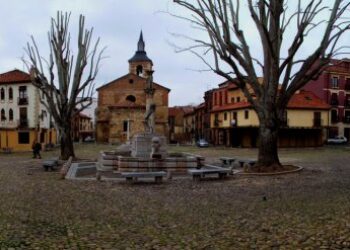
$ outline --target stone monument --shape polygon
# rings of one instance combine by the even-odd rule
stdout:
[[[154,97],[155,89],[153,86],[153,75],[154,71],[150,70],[151,71],[147,71],[148,76],[147,80],[147,84],[145,89],[146,99],[146,110],[144,118],[144,133],[137,134],[132,138],[131,147],[131,154],[133,157],[137,157],[157,159],[163,159],[167,156],[166,149],[166,140],[165,136],[156,133],[155,122],[155,117],[156,105],[154,102]]]

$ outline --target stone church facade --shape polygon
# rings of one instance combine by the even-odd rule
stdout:
[[[144,118],[146,107],[146,96],[145,89],[147,85],[147,80],[149,73],[153,68],[153,64],[152,60],[148,58],[145,49],[145,44],[143,40],[142,31],[141,33],[136,54],[129,60],[129,73],[98,88],[98,106],[96,110],[96,138],[98,142],[121,143],[126,142],[136,134],[144,131]],[[157,134],[168,136],[168,97],[170,89],[154,82],[153,86],[155,90],[154,101],[156,105],[155,118],[155,128]]]

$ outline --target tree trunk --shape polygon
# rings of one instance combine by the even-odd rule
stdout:
[[[72,137],[71,134],[71,128],[70,126],[66,126],[64,129],[64,131],[61,135],[61,159],[64,160],[68,160],[68,159],[71,155],[74,159],[75,155],[74,150]]]
[[[278,119],[272,115],[265,118],[260,118],[259,137],[259,144],[258,161],[254,169],[259,172],[266,172],[282,168],[278,155],[278,130],[279,132],[278,125]]]

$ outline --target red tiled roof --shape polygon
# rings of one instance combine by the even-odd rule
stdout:
[[[79,113],[79,115],[81,118],[92,119],[92,118],[85,114],[81,113]]]
[[[204,102],[200,104],[197,106],[193,108],[196,110],[201,109],[205,107],[205,103]]]
[[[14,70],[0,74],[0,84],[3,83],[18,83],[29,82],[31,81],[30,76],[28,73],[16,69]]]
[[[247,102],[235,102],[237,103],[233,103],[222,106],[215,106],[212,108],[212,112],[223,111],[227,110],[231,110],[238,109],[247,108],[251,107],[251,104]]]
[[[287,108],[292,109],[326,109],[324,110],[330,109],[330,106],[325,102],[314,94],[315,93],[308,91],[302,90],[295,94],[294,94],[288,104]],[[220,111],[231,110],[247,108],[251,108],[251,104],[248,102],[239,102],[237,103],[233,103],[221,106],[215,106],[213,107],[212,112],[216,112]]]
[[[300,91],[293,95],[291,99],[288,104],[288,108],[299,109],[330,109],[330,106],[325,102],[314,94],[314,93],[310,91],[300,90]]]
[[[194,111],[194,107],[192,106],[185,106],[181,109],[183,109],[184,115],[192,114]]]
[[[178,107],[172,107],[168,108],[168,115],[171,116],[175,116],[181,112],[181,109]]]

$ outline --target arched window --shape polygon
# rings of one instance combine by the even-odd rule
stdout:
[[[142,75],[143,71],[143,69],[142,65],[138,65],[136,69],[136,72],[138,76]]]
[[[9,109],[9,121],[13,121],[13,110],[11,109]]]
[[[3,109],[1,109],[1,111],[0,115],[1,121],[5,121],[6,119],[5,114],[5,110]]]
[[[126,98],[126,100],[134,103],[136,102],[136,97],[132,95],[128,95]]]
[[[11,86],[8,91],[9,100],[13,100],[13,90]]]
[[[4,88],[1,88],[0,99],[3,100],[5,99],[5,92]]]

